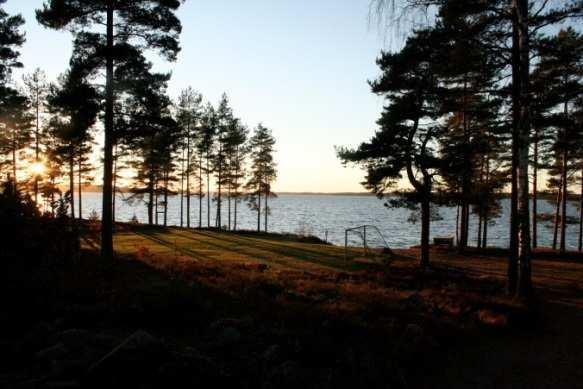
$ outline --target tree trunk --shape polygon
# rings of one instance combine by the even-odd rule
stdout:
[[[208,150],[207,152],[207,180],[207,225],[210,229],[211,226],[210,221],[210,167],[209,163],[210,156]]]
[[[477,243],[477,248],[480,249],[481,249],[481,245],[482,241],[481,242],[482,230],[482,226],[483,218],[481,214],[481,212],[483,211],[479,210],[478,223]]]
[[[148,212],[148,223],[150,226],[153,225],[154,220],[153,216],[154,200],[154,180],[152,174],[150,174],[148,186],[149,200],[147,204]]]
[[[583,250],[583,169],[582,167],[581,174],[581,190],[580,197],[579,212],[580,210],[579,231],[578,250],[581,251]]]
[[[79,159],[78,166],[78,219],[82,221],[82,168],[82,164],[81,159]]]
[[[191,159],[191,148],[190,141],[191,143],[190,134],[190,119],[187,125],[187,150],[186,173],[186,225],[190,230],[191,224],[190,212],[191,200],[190,183],[191,169],[190,165]]]
[[[70,215],[72,220],[76,219],[75,218],[75,203],[74,199],[75,187],[75,176],[74,171],[75,163],[74,158],[72,155],[69,159],[69,184],[70,204],[69,202],[70,208]]]
[[[483,224],[483,229],[482,244],[482,248],[485,249],[487,248],[488,227],[488,219],[487,215],[484,219]]]
[[[268,233],[268,209],[269,211],[268,204],[268,200],[270,191],[269,186],[270,185],[265,186],[267,187],[265,194],[265,198],[264,203],[265,201],[264,214],[264,232]]]
[[[534,145],[533,166],[533,174],[532,197],[532,212],[533,216],[532,225],[532,247],[536,249],[538,244],[537,239],[537,221],[538,223],[537,211],[538,203],[537,205],[538,197],[538,146],[539,142],[538,135],[538,129],[535,129]]]
[[[429,195],[425,194],[421,204],[421,253],[420,266],[425,269],[429,264],[429,245],[430,223],[430,206]]]
[[[554,227],[553,236],[552,249],[556,251],[557,245],[558,235],[558,231],[560,220],[560,212],[563,192],[562,194],[562,176],[561,176],[559,185],[557,188],[557,195],[555,207]]]
[[[40,95],[38,91],[38,87],[37,85],[36,102],[36,115],[35,138],[35,163],[38,164],[40,163],[40,106],[39,108],[40,102]],[[34,186],[34,191],[35,203],[38,207],[39,176],[39,175],[35,173]]]
[[[511,185],[510,222],[510,227],[509,258],[507,272],[507,292],[511,295],[515,295],[517,289],[518,271],[518,180],[517,172],[518,166],[518,140],[520,112],[520,91],[521,91],[519,74],[520,70],[519,33],[517,10],[513,3],[512,9],[513,15],[512,38],[512,132]]]
[[[114,34],[114,11],[111,2],[107,9],[106,23],[107,27],[106,69],[106,86],[104,136],[103,186],[102,201],[102,220],[101,243],[101,254],[104,259],[111,259],[113,255],[112,201],[113,140],[114,122],[114,62],[113,58]]]
[[[164,207],[163,220],[163,224],[166,228],[167,225],[168,203],[168,178],[169,174],[167,170],[165,173],[164,182]]]
[[[115,230],[116,216],[116,204],[117,186],[117,182],[118,174],[117,176],[118,168],[118,147],[116,142],[114,149],[114,157],[113,176],[112,199],[112,229]]]
[[[456,242],[456,246],[459,246],[459,228],[460,222],[459,224],[460,218],[460,207],[459,202],[456,208],[456,225],[455,234]]]
[[[13,129],[12,156],[13,180],[13,184],[14,192],[16,193],[18,189],[17,178],[17,157],[16,152],[17,146],[16,135],[17,137],[16,130],[17,129]]]
[[[227,196],[228,206],[228,230],[231,230],[231,186],[229,182],[228,187],[228,192]]]
[[[561,170],[562,180],[562,190],[561,217],[560,221],[561,229],[559,252],[562,254],[564,254],[566,250],[566,238],[567,216],[568,188],[567,190],[567,164],[568,162],[567,151],[565,147],[562,154],[562,166]]]
[[[260,226],[261,216],[261,191],[259,188],[258,192],[257,203],[257,232],[260,232],[261,230]]]
[[[561,226],[560,253],[564,254],[566,250],[566,238],[567,216],[568,188],[568,131],[566,127],[563,130],[563,141],[562,164],[563,188],[563,196],[562,211]],[[568,117],[568,101],[566,96],[564,106],[564,113],[565,117]]]
[[[202,199],[203,189],[202,191],[203,185],[202,186],[203,180],[203,170],[202,165],[203,167],[203,161],[202,152],[200,153],[200,157],[199,164],[200,162],[199,169],[199,228],[202,228]]]
[[[217,196],[217,213],[216,220],[217,228],[222,229],[221,217],[221,213],[222,201],[221,195],[222,187],[221,189],[222,181],[222,151],[221,146],[219,146],[219,150],[218,161],[219,161],[218,168],[218,176],[217,185],[218,189]],[[219,142],[221,141],[220,139]]]
[[[185,170],[184,163],[185,165],[185,152],[184,147],[182,151],[181,172],[181,179],[180,200],[180,227],[184,227],[184,194]]]
[[[530,104],[529,97],[530,69],[529,12],[528,0],[513,0],[517,11],[520,60],[520,103],[518,158],[517,184],[518,196],[517,212],[518,220],[518,279],[516,296],[520,298],[530,298],[532,289],[531,270],[530,218],[529,205],[529,177],[528,173],[529,163],[529,146],[531,125],[530,120]]]

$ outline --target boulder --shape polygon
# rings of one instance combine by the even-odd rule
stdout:
[[[88,376],[89,380],[97,382],[105,382],[118,384],[128,382],[136,382],[135,379],[139,376],[140,380],[148,380],[149,376],[153,375],[162,364],[171,357],[169,352],[163,343],[148,333],[140,330],[135,332],[90,367]]]
[[[479,322],[487,327],[500,329],[506,327],[508,323],[507,317],[503,314],[495,312],[489,309],[481,309],[477,314]]]
[[[35,358],[40,361],[46,362],[50,361],[54,361],[65,357],[69,354],[69,350],[63,343],[59,342],[60,343],[54,344],[54,345],[39,351],[35,354]]]

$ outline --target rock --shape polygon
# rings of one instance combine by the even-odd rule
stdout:
[[[231,327],[225,327],[219,334],[217,338],[218,343],[223,346],[229,346],[238,343],[241,339],[241,335],[240,331],[235,328]]]
[[[126,382],[126,379],[135,379],[136,374],[142,379],[147,380],[148,375],[154,374],[157,368],[171,356],[163,343],[148,333],[140,330],[132,334],[116,347],[91,366],[89,370],[89,378],[96,380],[104,379],[108,380],[115,379],[115,383]]]
[[[270,346],[262,353],[262,358],[265,365],[268,366],[272,366],[277,363],[281,361],[282,356],[282,352],[281,348],[278,344],[274,344]]]
[[[64,358],[70,352],[63,343],[57,343],[57,344],[37,352],[35,356],[38,360],[43,361],[52,361]]]
[[[226,327],[231,327],[235,328],[239,330],[245,330],[249,329],[253,327],[253,322],[252,318],[248,317],[240,318],[228,318],[220,319],[212,323],[209,328],[212,330],[216,331],[224,329]]]
[[[268,375],[263,385],[263,389],[296,389],[304,386],[306,381],[305,372],[297,362],[291,361],[287,361],[272,370]]]
[[[411,310],[413,311],[418,310],[422,310],[425,306],[424,300],[423,299],[420,295],[419,293],[414,293],[404,300],[403,301],[404,308],[407,310]]]
[[[56,381],[46,382],[43,386],[43,388],[52,389],[74,389],[81,388],[81,386],[80,382],[73,380],[69,380],[67,381]]]
[[[484,325],[488,327],[495,328],[503,328],[507,326],[508,320],[506,316],[500,313],[498,313],[488,309],[483,309],[478,312],[477,316],[479,321]]]

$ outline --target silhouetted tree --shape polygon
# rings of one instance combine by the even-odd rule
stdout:
[[[74,70],[70,70],[60,77],[58,85],[51,86],[48,98],[48,110],[52,115],[49,124],[50,135],[55,141],[50,151],[51,159],[59,161],[67,167],[69,182],[69,207],[72,219],[75,219],[75,168],[84,164],[87,160],[87,155],[91,152],[93,136],[90,130],[96,122],[99,109],[99,95],[95,88],[85,80],[81,74]]]
[[[393,206],[421,206],[421,266],[426,267],[429,263],[429,243],[432,191],[436,169],[439,165],[438,158],[432,145],[439,135],[440,129],[432,120],[436,115],[434,104],[436,89],[436,76],[434,72],[434,52],[433,47],[436,43],[433,39],[433,30],[420,30],[407,40],[405,46],[400,52],[392,54],[383,52],[377,62],[383,74],[371,84],[373,92],[386,98],[388,102],[378,122],[379,128],[370,141],[363,143],[356,149],[339,148],[338,154],[343,163],[354,163],[363,167],[367,172],[363,186],[382,198],[386,191],[393,188],[405,173],[414,191],[404,194],[404,201],[392,200],[388,203]]]
[[[179,50],[178,37],[181,30],[180,22],[174,13],[180,6],[180,0],[47,0],[41,10],[37,10],[37,20],[45,26],[56,29],[68,28],[75,34],[77,53],[82,55],[77,59],[84,64],[88,71],[95,72],[105,68],[104,136],[102,227],[101,250],[103,258],[113,257],[112,218],[114,122],[115,89],[114,80],[114,72],[117,63],[126,60],[128,56],[136,56],[136,50],[130,50],[136,47],[141,50],[151,48],[159,51],[169,60],[174,60]],[[105,31],[99,32],[105,26]]]
[[[183,132],[182,156],[183,164],[181,175],[181,227],[183,218],[183,206],[184,192],[186,197],[186,224],[187,228],[191,228],[191,176],[198,166],[198,160],[194,155],[194,148],[200,135],[199,128],[199,123],[202,112],[202,96],[189,87],[181,92],[177,107],[176,119]],[[199,177],[198,184],[202,183]],[[184,184],[187,186],[184,191]]]
[[[15,191],[17,191],[17,154],[23,147],[27,146],[30,140],[29,123],[30,118],[26,116],[29,101],[10,85],[10,78],[13,68],[21,68],[22,64],[19,60],[19,49],[25,42],[25,34],[19,30],[25,22],[21,15],[10,16],[4,9],[0,7],[0,131],[0,154],[4,157],[0,164],[0,171],[4,171],[7,166],[11,167],[12,181]],[[6,0],[0,0],[0,6],[6,2]]]
[[[42,132],[43,124],[41,116],[43,112],[49,88],[45,73],[41,69],[37,68],[33,73],[23,76],[24,84],[26,88],[26,93],[30,102],[34,119],[34,160],[37,165],[41,163]],[[38,203],[39,181],[43,177],[40,175],[35,173],[34,180],[34,185],[33,189],[35,202]]]
[[[257,231],[261,232],[261,198],[264,197],[264,231],[267,232],[267,225],[269,210],[267,198],[273,195],[271,191],[271,185],[277,176],[276,166],[273,157],[275,141],[270,130],[259,123],[249,141],[250,162],[249,177],[245,187],[248,191],[248,204],[251,209],[257,212]]]

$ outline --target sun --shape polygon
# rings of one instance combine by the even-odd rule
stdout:
[[[39,176],[45,173],[46,168],[44,164],[40,162],[35,162],[30,165],[29,168],[30,173],[34,176]]]

